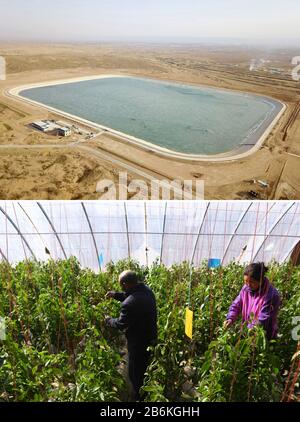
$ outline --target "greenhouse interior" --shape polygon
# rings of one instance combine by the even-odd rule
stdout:
[[[300,202],[282,201],[152,201],[113,202],[0,201],[0,402],[123,402],[132,401],[126,373],[127,360],[125,335],[122,331],[112,329],[105,322],[107,317],[119,318],[120,303],[107,297],[108,292],[120,291],[119,276],[128,269],[136,274],[140,283],[145,283],[155,295],[157,308],[157,337],[155,345],[150,347],[151,359],[144,377],[141,389],[143,400],[150,402],[300,402]],[[228,319],[235,300],[245,288],[246,267],[254,263],[265,264],[268,287],[278,295],[277,335],[268,336],[264,324],[256,323],[255,316],[251,314],[251,324],[245,324],[242,313],[234,320]],[[274,310],[271,303],[267,311]]]

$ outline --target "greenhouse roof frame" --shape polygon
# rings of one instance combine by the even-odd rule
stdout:
[[[229,241],[223,256],[222,263],[222,265],[224,261],[228,251],[229,251],[230,246],[234,238],[234,236],[236,236],[238,228],[239,228],[245,216],[251,207],[253,203],[252,201],[249,206],[244,212],[241,216],[237,224],[236,228]]]
[[[3,260],[4,260],[8,263],[9,262],[8,259],[0,247],[0,255],[1,255]]]
[[[4,215],[12,226],[13,226],[16,231],[20,236],[25,245],[32,256],[34,260],[37,260],[35,255],[31,248],[26,239],[20,230],[18,226],[7,213],[0,205],[0,210]],[[26,257],[26,254],[25,255]]]
[[[100,256],[99,252],[95,238],[95,237],[91,223],[87,213],[86,208],[83,202],[81,204],[87,221],[93,241],[94,246],[95,248],[97,259],[98,264],[100,272],[102,269],[99,260],[99,256]]]
[[[282,219],[287,215],[288,211],[292,209],[296,204],[296,202],[292,202],[290,206],[288,206],[286,210],[274,224],[272,228],[270,229],[268,234],[267,235],[267,236],[262,243],[260,247],[257,251],[256,254],[253,259],[255,262],[256,257],[260,254],[259,253],[263,247],[263,246],[266,241],[270,236],[270,235],[275,229],[279,224]]]
[[[103,267],[112,260],[132,258],[147,266],[156,260],[168,266],[185,260],[196,266],[210,258],[219,258],[223,265],[233,260],[243,263],[266,257],[266,263],[273,259],[282,262],[288,260],[300,238],[300,201],[254,201],[250,203],[246,201],[128,201],[112,201],[108,202],[96,201],[23,201],[16,203],[9,201],[0,201],[0,259],[14,263],[27,258],[27,249],[34,260],[44,260],[49,259],[44,252],[45,248],[50,251],[51,259],[62,259],[75,255],[83,266],[101,271],[102,267],[99,259],[103,257]],[[20,250],[23,245],[24,257]],[[91,253],[92,248],[96,253]]]
[[[64,256],[67,260],[67,255],[64,249],[63,245],[59,236],[54,226],[54,225],[46,212],[40,202],[37,202],[37,204],[41,210],[47,220],[55,235],[57,239],[59,244],[61,247]]]

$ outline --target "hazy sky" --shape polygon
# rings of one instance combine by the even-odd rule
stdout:
[[[292,40],[298,40],[300,45],[300,0],[294,0],[141,0],[0,0],[0,39],[11,41],[17,40],[66,41],[139,40],[173,39],[177,41],[194,38],[211,37],[223,38],[221,37],[273,40],[271,39]]]

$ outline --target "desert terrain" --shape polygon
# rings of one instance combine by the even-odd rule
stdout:
[[[24,45],[0,44],[0,55],[7,60],[7,79],[0,82],[0,199],[99,199],[96,187],[99,180],[107,179],[118,183],[119,171],[128,171],[129,181],[138,178],[149,184],[153,178],[169,181],[176,180],[205,180],[205,199],[300,199],[300,83],[292,80],[292,57],[299,55],[299,50],[265,50],[256,48],[192,45],[125,44],[77,45],[52,45],[40,44]],[[144,76],[165,80],[218,87],[270,96],[287,104],[287,109],[264,143],[260,150],[245,158],[218,162],[193,162],[177,159],[169,159],[129,144],[122,139],[108,132],[99,133],[95,138],[84,141],[74,134],[71,138],[61,138],[37,132],[29,126],[33,120],[50,119],[60,119],[60,117],[36,106],[30,105],[8,96],[8,90],[25,84],[87,76],[98,74],[112,74]],[[261,180],[267,183],[267,188],[252,181]]]

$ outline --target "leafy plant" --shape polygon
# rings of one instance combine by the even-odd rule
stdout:
[[[137,272],[141,281],[145,281],[156,293],[158,312],[158,343],[152,350],[152,359],[147,371],[143,390],[146,401],[267,401],[296,400],[299,395],[299,350],[291,335],[293,327],[292,319],[300,312],[300,270],[287,264],[282,265],[272,264],[268,276],[282,295],[282,305],[279,315],[279,337],[276,341],[268,342],[261,326],[250,331],[237,323],[234,328],[224,332],[223,325],[229,306],[242,287],[243,277],[243,267],[234,263],[222,268],[209,270],[205,261],[197,268],[185,263],[168,268],[156,262],[150,268],[141,266],[132,260],[109,264],[105,272],[98,274],[86,269],[82,269],[75,257],[65,261],[50,261],[46,263],[26,261],[13,266],[4,262],[0,263],[0,316],[6,318],[6,341],[0,341],[0,401],[111,401],[126,400],[128,387],[125,380],[123,355],[126,348],[124,336],[106,327],[103,321],[106,315],[118,316],[120,303],[105,299],[106,291],[119,289],[118,276],[124,269],[131,269]],[[194,313],[194,332],[193,341],[186,338],[184,325],[185,309],[188,304]]]

